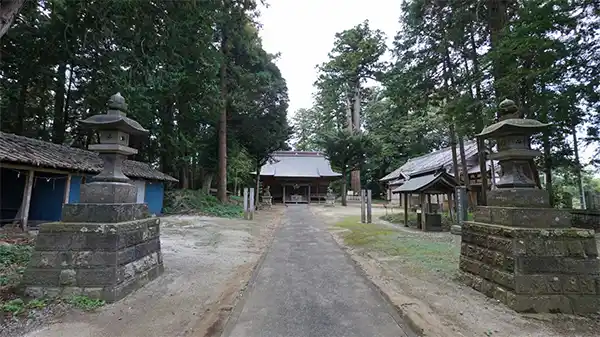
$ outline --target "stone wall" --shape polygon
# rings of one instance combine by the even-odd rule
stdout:
[[[572,216],[572,225],[573,227],[589,229],[593,229],[597,232],[600,232],[600,210],[585,210],[571,209],[570,212]]]
[[[162,257],[160,248],[159,229],[160,220],[156,217],[112,224],[86,223],[46,223],[41,226],[36,242],[36,246],[23,280],[28,295],[36,297],[45,296],[56,297],[82,294],[94,298],[100,298],[110,302],[116,301],[160,275],[163,271]]]
[[[460,265],[461,277],[466,284],[483,293],[504,303],[516,311],[525,312],[547,312],[580,313],[596,312],[600,306],[600,262],[596,246],[594,232],[586,229],[565,228],[561,229],[541,229],[519,228],[497,225],[466,222],[462,228],[462,239]]]

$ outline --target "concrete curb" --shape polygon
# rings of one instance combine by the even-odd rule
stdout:
[[[262,253],[253,269],[250,279],[244,284],[241,291],[238,295],[237,299],[233,304],[233,310],[223,325],[222,331],[219,337],[226,337],[230,336],[243,310],[247,299],[254,288],[257,277],[262,268],[267,255],[271,250],[273,242],[277,234],[281,229],[284,223],[283,219],[274,231],[272,236],[268,243],[264,252]]]
[[[414,337],[423,336],[424,329],[417,324],[407,313],[406,311],[395,305],[387,293],[384,292],[375,282],[370,279],[365,271],[352,256],[347,247],[344,246],[339,243],[334,236],[335,234],[326,230],[331,236],[331,238],[340,249],[341,249],[348,260],[354,268],[367,282],[368,286],[378,294],[386,305],[391,316],[396,322],[405,332],[408,337]]]

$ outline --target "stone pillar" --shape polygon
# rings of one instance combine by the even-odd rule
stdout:
[[[128,155],[138,152],[129,146],[129,134],[144,134],[148,132],[140,124],[126,116],[127,106],[124,99],[119,93],[110,98],[107,113],[94,116],[79,122],[83,125],[98,130],[100,140],[98,144],[90,145],[90,149],[98,152],[103,161],[103,170],[81,187],[80,203],[63,205],[61,222],[41,224],[34,252],[23,279],[26,293],[32,296],[64,296],[81,294],[111,302],[117,301],[160,275],[164,271],[160,243],[160,220],[149,216],[147,204],[136,204],[137,189],[122,172],[122,164]]]
[[[498,161],[502,167],[502,175],[496,184],[498,188],[489,192],[487,199],[488,206],[478,206],[474,214],[474,221],[465,221],[462,227],[460,265],[461,277],[466,284],[481,292],[502,302],[516,311],[527,312],[595,313],[600,310],[600,262],[593,230],[571,228],[571,216],[567,210],[554,209],[549,206],[548,192],[538,188],[535,182],[535,168],[529,165],[538,153],[530,148],[529,136],[547,126],[537,121],[519,118],[518,109],[513,101],[507,100],[500,104],[500,121],[484,129],[478,136],[497,139],[498,152],[489,157]]]

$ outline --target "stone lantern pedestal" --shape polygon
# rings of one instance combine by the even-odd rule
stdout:
[[[96,115],[80,122],[84,125],[95,128],[100,134],[100,144],[90,145],[90,149],[99,152],[104,164],[102,172],[81,187],[80,203],[63,205],[61,222],[41,224],[32,258],[23,278],[26,293],[31,296],[65,296],[81,294],[111,302],[117,301],[160,275],[163,271],[159,233],[160,220],[149,216],[147,205],[136,203],[137,189],[122,172],[121,167],[127,155],[134,154],[138,151],[129,147],[129,134],[142,134],[148,131],[126,116],[126,105],[122,96],[116,93],[109,101],[107,114]]]
[[[489,192],[486,206],[478,206],[474,214],[474,221],[466,221],[462,227],[462,236],[460,262],[461,278],[466,284],[520,312],[581,313],[594,313],[600,310],[600,263],[593,230],[571,228],[571,217],[568,211],[550,208],[548,193],[536,186],[534,176],[536,172],[531,159],[539,153],[530,148],[528,136],[547,126],[534,120],[518,118],[518,110],[513,101],[501,102],[499,122],[484,129],[479,136],[497,139],[498,151],[490,159],[498,160],[502,170],[502,176],[497,182],[498,189]]]

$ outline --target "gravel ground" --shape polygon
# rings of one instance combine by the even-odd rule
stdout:
[[[250,221],[194,216],[174,216],[162,218],[161,231],[161,242],[165,268],[165,274],[117,303],[107,305],[90,314],[53,306],[37,314],[32,319],[15,322],[11,326],[0,329],[0,336],[53,337],[75,336],[80,337],[116,337],[212,336],[218,333],[222,322],[228,315],[238,296],[250,277],[251,273],[279,223],[282,212],[281,207],[258,213],[254,221]]]
[[[446,337],[496,336],[501,337],[596,337],[600,328],[600,315],[587,317],[556,314],[519,314],[476,291],[457,282],[454,276],[457,268],[436,269],[422,267],[428,262],[426,258],[420,259],[408,258],[401,253],[395,256],[387,255],[378,249],[349,247],[344,244],[342,229],[331,227],[331,232],[338,243],[344,246],[354,259],[369,276],[372,281],[384,292],[403,314],[427,336]],[[460,248],[460,237],[446,233],[426,233],[385,222],[373,216],[375,223],[398,231],[398,240],[404,240],[395,244],[402,247],[402,242],[421,240],[423,246],[430,245],[447,245],[452,251],[451,255],[456,255]],[[331,226],[349,216],[360,215],[360,207],[336,207],[332,208],[312,207],[313,212],[318,215]],[[600,235],[597,235],[598,246],[600,249]]]

